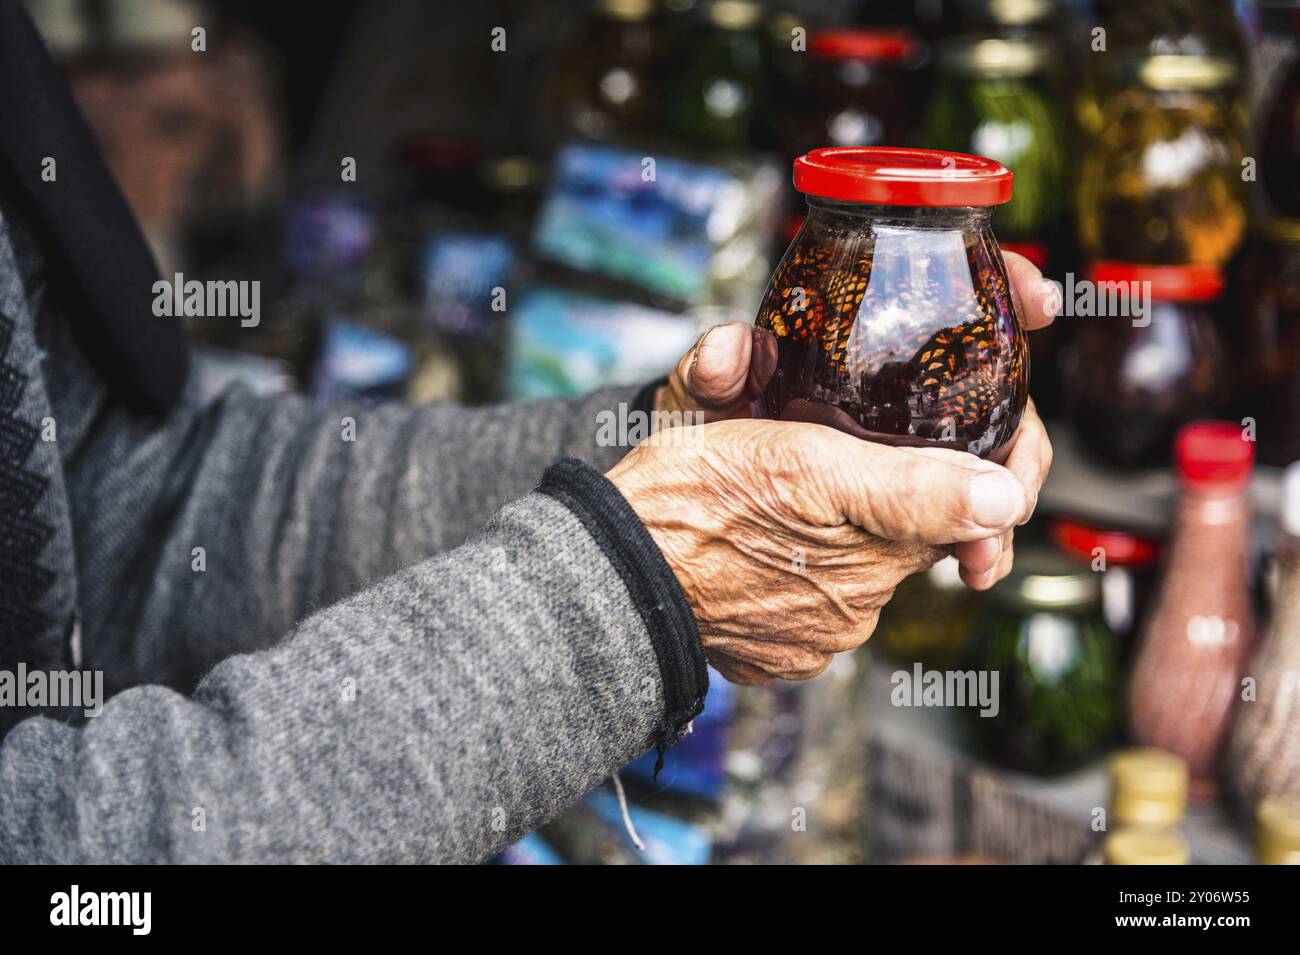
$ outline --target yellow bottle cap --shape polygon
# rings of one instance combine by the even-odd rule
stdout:
[[[1123,751],[1112,757],[1109,764],[1111,780],[1111,824],[1122,825],[1173,826],[1181,821],[1186,808],[1188,787],[1188,769],[1185,761],[1176,755],[1154,748],[1137,748]]]
[[[1257,810],[1258,827],[1256,853],[1259,864],[1277,864],[1300,865],[1300,798],[1292,796],[1271,796],[1262,801]]]
[[[1128,827],[1110,834],[1105,841],[1104,850],[1106,863],[1112,865],[1185,865],[1189,863],[1190,854],[1185,838],[1175,830],[1145,827]]]

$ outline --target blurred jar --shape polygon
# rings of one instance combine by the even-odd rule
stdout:
[[[657,85],[657,71],[665,51],[665,37],[652,0],[595,0],[587,21],[575,42],[558,59],[548,87],[549,113],[557,117],[559,130],[587,139],[642,142],[656,133],[661,94]]]
[[[1253,236],[1237,272],[1236,315],[1229,328],[1237,382],[1234,405],[1241,416],[1255,419],[1259,460],[1266,465],[1283,466],[1300,459],[1300,429],[1295,426],[1300,417],[1300,220],[1276,220]]]
[[[909,100],[908,68],[920,48],[914,39],[903,31],[825,30],[809,35],[804,85],[787,116],[789,151],[796,156],[823,146],[849,146],[904,145],[914,116]]]
[[[1248,43],[1237,17],[1232,0],[1144,0],[1140,4],[1127,0],[1092,0],[1090,17],[1081,18],[1088,31],[1081,39],[1088,51],[1081,61],[1086,80],[1079,87],[1080,122],[1091,136],[1101,128],[1100,106],[1110,95],[1130,82],[1134,63],[1153,55],[1213,56],[1225,58],[1235,67],[1238,76],[1244,76],[1248,60]],[[1097,34],[1097,26],[1105,33]]]
[[[1254,678],[1254,695],[1239,703],[1226,757],[1229,784],[1245,809],[1250,810],[1270,796],[1300,796],[1300,461],[1290,466],[1284,474],[1281,505],[1281,539],[1277,551],[1277,584],[1273,602],[1273,617],[1245,675]]]
[[[1182,428],[1175,447],[1180,489],[1163,577],[1153,611],[1146,623],[1128,691],[1132,737],[1139,743],[1171,751],[1188,761],[1193,797],[1207,797],[1216,793],[1221,750],[1240,691],[1240,678],[1253,642],[1254,627],[1248,573],[1250,507],[1247,490],[1252,471],[1254,444],[1244,438],[1241,426],[1228,422],[1199,421]]]
[[[1213,305],[1224,287],[1218,272],[1210,268],[1133,265],[1099,261],[1088,272],[1100,302],[1109,283],[1120,283],[1132,296],[1149,287],[1145,325],[1133,315],[1112,315],[1078,318],[1060,357],[1062,401],[1067,415],[1091,452],[1120,467],[1154,467],[1168,464],[1174,435],[1183,423],[1217,413],[1228,394],[1223,382],[1228,365],[1213,317]]]
[[[1158,550],[1157,542],[1118,529],[1100,528],[1073,521],[1055,520],[1050,525],[1051,536],[1066,554],[1099,575],[1103,618],[1114,635],[1120,660],[1125,662],[1132,655],[1137,629],[1154,591]]]
[[[1300,799],[1285,797],[1270,797],[1260,804],[1256,817],[1257,824],[1256,863],[1266,865],[1300,865]]]
[[[982,716],[979,708],[967,706],[958,710],[965,734],[975,751],[996,764],[1021,771],[1048,775],[1073,770],[1101,754],[1114,740],[1119,721],[1120,677],[1112,635],[1102,620],[1098,576],[1050,552],[1029,550],[1019,555],[1011,575],[988,593],[988,606],[976,623],[962,660],[962,669],[997,674],[997,715]]]
[[[1065,209],[1068,166],[1067,148],[1062,135],[1066,116],[1049,78],[1050,48],[1041,39],[1026,37],[1015,39],[958,39],[941,48],[938,60],[938,74],[924,133],[925,146],[992,157],[1015,172],[1015,193],[1011,202],[998,210],[995,223],[1002,247],[1023,254],[1041,268],[1047,265],[1049,244],[1060,226]]]
[[[663,102],[666,109],[665,124],[669,133],[684,146],[700,149],[749,150],[760,140],[769,105],[765,81],[765,41],[762,27],[763,7],[749,0],[710,0],[700,6],[703,21],[669,79],[670,89]]]
[[[1157,264],[1200,265],[1221,269],[1240,243],[1247,223],[1242,161],[1244,153],[1233,91],[1237,75],[1235,65],[1226,57],[1158,55],[1137,62],[1130,85],[1111,94],[1101,106],[1100,127],[1086,152],[1077,193],[1077,217],[1080,240],[1086,254],[1096,258]]]
[[[898,586],[893,597],[882,611],[880,623],[873,641],[897,662],[910,664],[918,661],[928,668],[949,669],[957,664],[962,654],[979,601],[978,595],[962,582],[956,557],[949,556],[938,562],[926,572],[908,577]]]

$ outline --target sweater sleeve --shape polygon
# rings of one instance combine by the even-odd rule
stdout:
[[[0,862],[473,862],[483,859],[547,820],[618,767],[653,745],[671,742],[699,710],[708,681],[694,621],[671,571],[631,509],[606,478],[572,460],[549,470],[540,489],[503,508],[475,538],[442,556],[425,559],[304,620],[287,639],[270,649],[229,658],[211,669],[190,697],[157,686],[121,692],[81,728],[38,717],[19,724],[0,745]]]
[[[648,401],[649,389],[612,388],[577,399],[471,408],[448,402],[426,405],[340,406],[321,411],[299,396],[256,397],[237,390],[204,409],[187,403],[161,422],[143,421],[111,408],[101,415],[67,459],[68,489],[76,536],[85,662],[104,671],[113,689],[153,681],[190,689],[198,676],[226,655],[265,647],[308,614],[396,571],[461,544],[499,508],[536,486],[546,465],[567,454],[605,472],[627,449],[605,438],[618,431],[599,427],[605,416],[617,415]]]

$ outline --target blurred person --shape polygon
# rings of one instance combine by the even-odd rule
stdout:
[[[1050,462],[1050,443],[1031,405],[1004,468],[960,452],[874,445],[817,425],[748,420],[753,394],[771,367],[766,341],[741,324],[708,332],[662,384],[603,390],[580,399],[472,409],[451,405],[313,408],[300,396],[255,397],[236,389],[206,407],[195,398],[180,321],[153,315],[154,264],[61,79],[15,0],[0,0],[0,674],[101,671],[110,699],[96,716],[0,705],[0,862],[477,862],[546,821],[638,754],[677,742],[704,704],[707,660],[731,680],[807,679],[868,638],[897,582],[954,549],[970,586],[986,589],[1010,570],[1014,527],[1028,519]],[[598,442],[598,413],[701,412],[709,424],[662,429],[630,451]],[[1037,327],[1053,309],[1041,275],[1023,259],[1008,259],[1024,324]]]

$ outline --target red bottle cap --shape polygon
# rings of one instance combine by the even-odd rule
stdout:
[[[1179,431],[1175,446],[1175,457],[1179,473],[1185,483],[1196,486],[1205,485],[1242,486],[1248,481],[1252,473],[1255,454],[1255,443],[1245,437],[1242,426],[1233,422],[1205,420],[1189,423]]]
[[[835,59],[850,59],[877,62],[897,62],[907,58],[916,50],[916,43],[911,35],[903,31],[826,30],[813,33],[808,40],[808,53],[813,56]]]
[[[1117,283],[1150,282],[1150,294],[1156,300],[1174,302],[1211,302],[1219,298],[1224,288],[1223,276],[1216,268],[1202,265],[1156,265],[1098,261],[1089,268],[1088,277],[1095,283]]]
[[[1097,548],[1104,550],[1107,562],[1114,565],[1145,566],[1153,563],[1157,555],[1157,545],[1153,541],[1120,531],[1099,529],[1071,521],[1061,520],[1052,523],[1051,534],[1061,548],[1072,555],[1091,561]]]
[[[992,206],[1011,200],[1013,173],[1005,167],[990,159],[956,152],[890,147],[828,147],[811,151],[794,161],[794,187],[802,193],[841,201],[887,205],[951,207]]]

